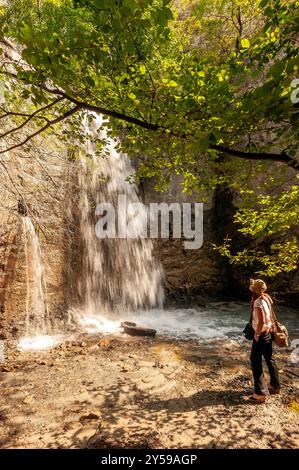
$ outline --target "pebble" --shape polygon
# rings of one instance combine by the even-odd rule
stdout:
[[[32,401],[33,397],[30,395],[26,396],[23,400],[23,403],[26,404],[30,404]]]

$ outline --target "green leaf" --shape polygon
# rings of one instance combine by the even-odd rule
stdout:
[[[144,75],[146,73],[146,69],[145,65],[141,64],[143,65],[140,65],[139,69],[141,74]]]
[[[32,27],[28,24],[22,23],[24,24],[20,27],[20,31],[23,38],[27,41],[32,39],[33,31],[32,32]]]
[[[270,2],[270,0],[263,0],[261,1],[259,6],[262,8],[263,8],[269,4]]]
[[[250,46],[250,42],[247,38],[243,38],[241,41],[241,45],[243,49],[248,49]]]
[[[137,10],[138,6],[138,2],[135,0],[124,0],[124,2],[125,6],[129,8],[133,13]]]
[[[131,16],[132,16],[132,12],[130,8],[126,6],[120,9],[120,12],[123,18],[127,18]]]
[[[285,62],[283,61],[277,61],[270,69],[270,73],[274,78],[278,80],[281,76],[285,69]]]
[[[157,22],[161,27],[165,27],[168,23],[169,20],[173,19],[173,15],[171,10],[167,7],[166,7],[161,10],[158,10],[157,15]]]
[[[178,85],[174,80],[170,80],[168,83],[169,86],[172,87],[177,87]]]
[[[134,93],[131,92],[127,95],[130,99],[135,100],[136,99],[136,95]]]

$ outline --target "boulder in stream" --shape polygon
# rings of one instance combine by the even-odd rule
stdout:
[[[157,331],[154,329],[152,329],[138,325],[137,324],[133,322],[126,321],[121,323],[121,326],[126,334],[133,336],[149,336],[153,337],[156,335]]]

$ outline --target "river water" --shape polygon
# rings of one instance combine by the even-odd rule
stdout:
[[[88,333],[93,333],[99,331],[105,333],[116,333],[121,332],[120,321],[133,321],[140,325],[156,329],[159,335],[182,339],[214,340],[228,338],[242,338],[242,332],[250,316],[250,303],[242,302],[209,302],[206,307],[186,308],[175,308],[162,310],[154,309],[147,311],[139,311],[131,313],[126,312],[117,320],[113,320],[103,317],[84,316],[83,325]],[[291,336],[295,338],[299,338],[299,312],[293,309],[282,307],[276,308],[278,318],[288,329]]]

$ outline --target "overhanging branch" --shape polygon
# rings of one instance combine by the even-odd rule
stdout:
[[[273,162],[284,163],[299,172],[299,162],[294,159],[285,152],[279,154],[273,153],[255,152],[257,153],[239,151],[228,147],[217,145],[211,145],[210,148],[219,152],[228,154],[232,156],[249,160],[271,161]],[[47,91],[56,93],[87,110],[99,113],[109,117],[112,117],[133,124],[150,131],[157,131],[159,130],[163,133],[165,133],[165,128],[159,125],[150,123],[127,115],[102,108],[97,106],[82,102],[69,96],[60,90],[53,90],[47,89]],[[177,135],[171,132],[166,134],[181,138],[181,135]]]
[[[107,117],[111,117],[137,126],[144,129],[152,131],[159,131],[164,134],[178,138],[187,137],[171,132],[166,132],[166,128],[160,125],[145,121],[116,111],[108,110],[102,107],[84,102],[70,96],[61,89],[48,87],[46,84],[38,84],[42,89],[50,94],[62,97],[63,98],[76,105],[71,114],[78,111],[80,109],[84,109],[93,112],[99,113]],[[220,145],[211,145],[210,148],[218,152],[227,154],[239,158],[256,161],[271,161],[277,163],[283,163],[297,171],[299,171],[299,162],[290,156],[285,152],[278,153],[252,152],[248,152],[232,149],[228,147]],[[30,137],[30,139],[52,125],[63,120],[68,116],[64,115],[55,120],[51,121],[45,126]],[[10,148],[0,152],[0,154],[25,144],[28,140],[26,140]],[[10,72],[8,74],[18,79],[17,75]]]
[[[42,85],[42,88],[49,93],[61,96],[62,97],[79,106],[83,109],[101,114],[105,116],[110,117],[124,121],[138,126],[147,130],[156,131],[160,129],[162,130],[166,130],[161,126],[147,122],[147,121],[132,117],[125,114],[114,111],[108,110],[99,106],[86,103],[76,99],[72,97],[67,94],[62,90],[58,89],[52,89],[46,86],[47,85]]]
[[[246,152],[233,149],[224,146],[216,145],[211,145],[210,149],[211,148],[221,153],[225,153],[229,155],[244,159],[251,160],[269,161],[281,163],[284,163],[296,170],[299,171],[299,162],[294,159],[285,152],[279,153],[250,152]]]

